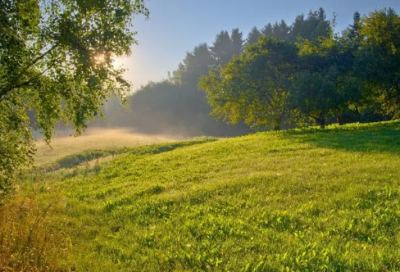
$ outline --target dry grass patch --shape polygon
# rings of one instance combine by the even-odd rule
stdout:
[[[2,200],[0,206],[0,271],[65,271],[66,262],[68,262],[71,251],[71,243],[65,232],[61,230],[60,225],[62,221],[60,214],[65,204],[62,200],[42,201],[35,198],[34,194],[28,195],[23,195],[17,192],[16,194],[7,198]]]

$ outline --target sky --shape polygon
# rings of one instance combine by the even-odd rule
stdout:
[[[256,26],[260,29],[268,23],[272,23],[284,19],[288,24],[292,23],[297,15],[306,14],[310,11],[323,7],[328,15],[328,19],[332,18],[334,12],[337,16],[337,31],[345,29],[352,21],[354,12],[358,11],[363,15],[378,9],[386,7],[391,7],[400,14],[400,0],[147,0],[146,5],[150,11],[150,17],[147,21],[142,15],[138,15],[133,18],[133,29],[138,32],[135,37],[140,44],[132,46],[132,54],[117,61],[117,65],[121,63],[127,70],[124,77],[133,84],[133,90],[137,89],[151,81],[158,81],[167,78],[168,73],[177,69],[178,65],[184,58],[187,52],[192,51],[194,47],[202,43],[212,44],[217,34],[224,29],[230,31],[234,28],[239,28],[246,37],[251,28]]]

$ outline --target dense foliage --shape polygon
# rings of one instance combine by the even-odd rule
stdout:
[[[131,85],[122,78],[123,69],[114,69],[113,57],[130,53],[130,46],[136,42],[131,22],[132,15],[141,13],[147,16],[148,12],[142,0],[129,1],[63,0],[54,1],[40,0],[6,0],[0,2],[0,157],[0,192],[5,189],[19,168],[28,161],[34,151],[29,125],[28,111],[33,110],[35,114],[36,125],[42,132],[47,141],[51,138],[54,126],[59,120],[70,121],[79,134],[86,126],[86,121],[99,113],[99,107],[106,98],[115,94],[124,95],[129,91]]]
[[[400,61],[400,17],[391,9],[379,10],[361,18],[357,12],[354,16],[354,23],[341,35],[334,35],[332,23],[326,21],[323,9],[311,14],[304,24],[307,34],[297,27],[302,17],[298,17],[289,30],[284,23],[267,26],[262,32],[279,38],[260,36],[256,42],[246,47],[243,53],[226,64],[211,70],[208,76],[204,76],[200,81],[200,87],[206,91],[209,103],[213,108],[212,114],[234,123],[243,120],[250,125],[268,127],[278,131],[283,123],[294,123],[298,125],[316,123],[324,128],[329,118],[336,117],[338,124],[343,124],[343,116],[352,111],[359,114],[372,111],[377,114],[391,116],[395,118],[400,117],[400,85],[399,81]],[[293,33],[299,34],[294,42]],[[252,38],[256,33],[254,29],[250,34]]]
[[[256,126],[272,124],[275,129],[279,129],[281,123],[284,117],[288,116],[288,80],[293,76],[292,74],[297,62],[297,51],[294,46],[281,40],[273,39],[267,39],[261,38],[260,42],[247,47],[245,53],[238,57],[234,57],[224,68],[220,70],[218,75],[213,73],[202,81],[201,86],[205,86],[209,92],[209,102],[213,109],[212,113],[233,123],[238,123],[242,118],[247,124]]]

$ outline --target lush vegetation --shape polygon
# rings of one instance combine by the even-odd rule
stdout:
[[[64,202],[57,228],[65,232],[73,245],[69,252],[69,266],[79,271],[332,271],[396,271],[400,269],[399,237],[400,225],[399,202],[400,122],[391,122],[361,125],[330,126],[325,131],[315,127],[303,130],[291,130],[279,132],[267,132],[231,139],[201,139],[177,143],[171,143],[128,149],[113,159],[97,165],[95,160],[72,169],[64,168],[43,175],[40,171],[29,176],[21,187],[28,192],[35,192],[38,200],[58,199]]]
[[[131,25],[132,15],[140,13],[149,15],[143,0],[125,1],[69,1],[59,0],[55,1],[37,0],[5,0],[0,2],[0,158],[0,194],[7,189],[21,167],[30,162],[35,150],[32,137],[30,117],[33,113],[36,127],[40,129],[46,140],[51,138],[56,124],[61,120],[72,123],[78,134],[86,127],[87,121],[100,113],[99,107],[103,104],[104,100],[117,94],[123,96],[130,91],[130,84],[122,78],[123,69],[115,68],[113,63],[114,57],[129,54],[131,45],[136,43]]]
[[[244,119],[246,124],[257,127],[261,126],[279,130],[282,124],[289,123],[300,125],[318,123],[323,129],[329,117],[336,117],[338,123],[342,125],[344,113],[351,111],[361,113],[367,109],[371,110],[379,114],[397,117],[400,113],[398,109],[399,101],[399,79],[400,17],[391,8],[373,12],[361,18],[359,13],[355,13],[354,22],[341,36],[333,34],[333,28],[326,20],[322,9],[315,14],[320,23],[315,24],[315,33],[309,37],[298,35],[295,43],[289,36],[296,28],[295,23],[285,37],[260,37],[255,44],[245,47],[245,52],[235,57],[225,65],[212,70],[209,75],[201,78],[200,85],[207,93],[208,100],[213,108],[212,114],[234,123]]]
[[[70,120],[79,133],[86,125],[86,121],[94,116],[107,115],[107,121],[97,119],[93,125],[101,126],[134,128],[136,131],[155,134],[164,133],[195,136],[199,135],[226,136],[244,135],[252,130],[283,129],[316,124],[324,126],[333,122],[343,123],[387,120],[398,117],[399,16],[391,9],[377,11],[365,16],[354,13],[354,23],[340,34],[334,32],[335,17],[330,22],[322,8],[299,16],[289,25],[284,21],[266,25],[261,29],[254,27],[246,38],[238,28],[218,33],[212,45],[201,44],[188,53],[182,62],[164,81],[150,83],[127,98],[129,111],[125,111],[119,98],[112,99],[103,106],[98,106],[115,93],[126,94],[130,85],[120,77],[122,70],[113,69],[113,57],[129,52],[129,45],[135,43],[130,27],[130,15],[134,13],[149,14],[142,1],[112,2],[103,10],[102,1],[87,5],[85,1],[55,2],[39,5],[40,1],[26,2],[5,1],[2,16],[13,15],[7,32],[3,35],[0,56],[4,61],[0,73],[0,105],[3,113],[0,125],[0,175],[2,190],[6,189],[22,165],[26,164],[35,152],[29,126],[39,129],[48,141],[52,135],[54,126],[60,119]],[[203,77],[200,86],[206,93],[199,89],[198,82]],[[72,20],[70,14],[79,14]]]
[[[400,214],[399,209],[400,121],[340,126],[350,121],[393,118],[400,117],[399,61],[400,57],[400,17],[391,9],[379,10],[365,16],[355,13],[354,23],[340,35],[336,34],[322,9],[298,16],[290,26],[285,21],[252,29],[245,41],[239,29],[219,32],[212,46],[201,44],[187,54],[182,64],[164,81],[147,85],[129,98],[132,112],[121,119],[120,103],[113,102],[101,107],[104,100],[117,94],[124,96],[131,86],[121,77],[123,70],[114,68],[113,58],[128,53],[134,41],[130,20],[133,14],[149,14],[142,1],[72,1],[8,0],[0,3],[0,244],[0,271],[400,271]],[[146,141],[118,135],[118,141],[106,134],[83,137],[79,140],[61,139],[54,141],[55,150],[50,153],[47,146],[38,144],[37,162],[34,168],[23,167],[33,160],[36,147],[32,137],[32,126],[38,128],[48,144],[59,121],[71,122],[77,134],[82,132],[88,120],[102,111],[111,112],[111,120],[118,126],[124,125],[124,120],[143,126],[145,131],[156,133],[168,130],[185,134],[232,135],[249,133],[249,126],[264,130],[317,124],[321,127],[260,133],[231,139],[205,137],[179,142],[159,138],[150,141],[159,144],[136,147]],[[210,111],[217,117],[240,126],[230,127],[207,116]],[[325,128],[334,118],[338,124]]]
[[[0,271],[69,271],[65,269],[72,263],[71,255],[72,245],[66,229],[62,229],[63,215],[64,203],[62,194],[57,197],[53,194],[51,199],[38,199],[38,192],[32,192],[28,193],[24,190],[18,191],[13,194],[13,195],[1,200],[0,205]]]

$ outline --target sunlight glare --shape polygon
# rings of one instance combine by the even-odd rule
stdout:
[[[99,54],[95,56],[94,59],[96,64],[101,64],[105,62],[105,55],[103,54]]]

